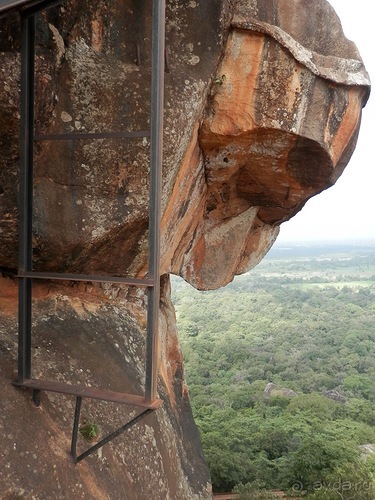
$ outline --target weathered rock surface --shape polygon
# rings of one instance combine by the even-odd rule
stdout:
[[[375,445],[370,443],[368,444],[360,445],[359,447],[361,454],[361,458],[365,460],[374,453],[375,453]]]
[[[324,390],[326,391],[322,391],[322,395],[338,403],[339,403],[343,404],[347,402],[347,398],[336,390]]]
[[[264,391],[264,395],[267,397],[274,397],[278,396],[281,397],[295,397],[299,395],[294,391],[290,389],[286,388],[279,388],[273,383],[268,383],[265,388]]]
[[[168,323],[168,337],[164,346],[162,377],[164,381],[159,387],[164,406],[96,453],[76,466],[69,455],[75,398],[51,393],[42,395],[41,408],[32,405],[30,392],[14,388],[9,382],[16,378],[16,328],[13,308],[16,301],[16,286],[11,280],[2,278],[0,282],[3,294],[0,301],[1,327],[1,353],[0,374],[2,385],[0,424],[2,451],[0,478],[0,499],[26,498],[51,499],[83,498],[144,500],[149,499],[198,499],[211,497],[208,471],[200,447],[199,439],[191,413],[187,391],[184,383],[181,357],[169,303],[169,280],[163,280],[163,294],[165,298],[161,305],[161,321],[164,333]],[[132,298],[130,306],[119,290],[77,286],[70,290],[48,285],[36,289],[37,298],[34,310],[33,374],[35,378],[50,379],[141,394],[144,389],[144,305],[141,298]],[[126,423],[136,413],[133,407],[84,399],[81,420],[96,423],[104,436]],[[90,446],[80,437],[78,444],[80,453]]]
[[[161,342],[160,396],[166,401],[163,408],[84,463],[74,466],[68,456],[73,409],[71,399],[45,394],[39,411],[30,402],[30,395],[9,385],[16,371],[16,283],[13,277],[2,278],[0,292],[0,373],[3,389],[0,419],[3,452],[0,473],[0,491],[4,498],[58,498],[201,499],[210,497],[208,469],[204,463],[185,388],[182,361],[169,294],[168,273],[178,274],[201,290],[222,286],[260,261],[276,239],[280,224],[300,211],[307,199],[333,184],[344,169],[355,146],[362,110],[369,93],[369,79],[354,44],[344,38],[337,16],[325,0],[219,0],[215,2],[167,2],[167,38],[169,71],[166,75],[165,157],[163,180]],[[143,276],[147,273],[148,141],[103,140],[36,144],[34,228],[34,267],[39,270]],[[150,6],[146,1],[69,1],[39,18],[38,29],[36,130],[40,133],[110,131],[148,128],[150,72]],[[34,286],[33,365],[34,375],[125,390],[141,390],[143,382],[144,336],[144,292],[119,287],[83,285],[66,286],[48,283]],[[1,20],[0,49],[0,267],[10,276],[17,267],[17,226],[19,27],[17,15]],[[105,432],[122,423],[128,409],[88,403],[87,416],[96,418]],[[138,45],[141,56],[140,65],[135,64]]]

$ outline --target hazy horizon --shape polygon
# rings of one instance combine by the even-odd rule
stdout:
[[[330,245],[334,244],[339,245],[368,245],[375,246],[375,236],[370,238],[361,238],[351,239],[349,238],[339,239],[280,239],[278,238],[275,242],[273,246],[288,245],[310,245],[314,244],[325,245]]]
[[[375,166],[372,157],[372,130],[375,119],[375,99],[371,96],[363,111],[361,127],[357,147],[346,169],[335,185],[307,202],[306,206],[292,219],[281,226],[281,231],[277,242],[304,241],[354,241],[375,240],[374,202]],[[370,77],[375,74],[375,57],[372,45],[367,41],[371,38],[372,22],[372,17],[366,14],[370,5],[368,0],[357,0],[355,10],[351,0],[329,0],[341,20],[345,35],[355,43],[360,53]]]

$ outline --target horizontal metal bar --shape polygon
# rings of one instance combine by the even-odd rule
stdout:
[[[5,13],[9,11],[13,11],[15,9],[20,8],[27,3],[27,0],[0,0],[0,13]]]
[[[86,140],[90,139],[94,140],[99,139],[123,139],[142,138],[146,138],[150,137],[150,131],[120,131],[118,132],[110,132],[88,133],[76,133],[54,134],[35,134],[34,139],[36,141],[50,141],[75,140],[73,141],[82,140]]]
[[[0,0],[0,12],[7,9],[11,9],[21,5],[25,3],[25,0]]]
[[[64,0],[0,0],[0,18],[16,10],[20,10],[23,16],[31,16],[42,10],[46,9],[51,8],[64,2]]]
[[[9,8],[9,9],[5,11],[1,11],[0,9],[0,21],[3,17],[4,18],[12,14],[12,13],[17,11],[16,7],[15,9]]]
[[[150,403],[146,402],[145,397],[139,395],[117,392],[109,390],[83,386],[72,385],[67,383],[45,380],[27,379],[21,383],[17,381],[13,382],[13,385],[26,388],[49,391],[100,400],[107,401],[152,409],[158,409],[163,403],[161,399],[156,399]]]
[[[66,0],[28,0],[28,1],[24,3],[27,3],[26,7],[22,9],[22,15],[30,16],[34,15],[43,10],[44,10],[57,6],[65,1]]]
[[[94,445],[78,456],[76,454],[76,450],[74,449],[72,454],[75,464],[81,461],[85,458],[93,453],[131,427],[137,423],[149,414],[155,410],[153,409],[146,409],[124,425],[108,435]]]
[[[107,283],[117,283],[131,286],[148,287],[154,287],[154,279],[129,278],[109,276],[74,274],[39,272],[32,271],[28,272],[23,272],[19,271],[17,275],[18,278],[27,278],[51,280],[76,281]]]

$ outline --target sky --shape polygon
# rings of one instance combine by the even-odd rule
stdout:
[[[357,147],[346,169],[334,186],[308,201],[302,211],[289,221],[283,224],[277,242],[320,241],[361,241],[371,240],[375,242],[375,163],[372,151],[372,143],[375,118],[375,87],[373,93],[363,111],[361,127]],[[346,37],[354,41],[360,52],[372,82],[375,86],[375,54],[371,32],[373,28],[373,0],[329,0],[340,18]]]

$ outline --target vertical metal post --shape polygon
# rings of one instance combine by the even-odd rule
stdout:
[[[77,441],[78,437],[79,425],[81,409],[82,401],[82,397],[78,396],[76,398],[76,403],[75,410],[73,427],[71,445],[71,454],[75,463],[77,463]]]
[[[19,272],[32,271],[32,220],[33,198],[33,145],[34,123],[34,75],[35,53],[35,17],[22,17],[21,67],[20,151],[20,174],[19,197]],[[31,308],[32,294],[32,280],[28,278],[19,278],[19,330],[18,353],[18,382],[22,383],[25,379],[31,378],[31,322],[32,312]]]
[[[148,309],[146,359],[146,382],[145,397],[147,402],[153,402],[156,398],[157,391],[159,326],[160,278],[159,264],[160,260],[160,229],[161,207],[162,177],[163,127],[164,91],[165,30],[165,0],[153,0],[152,25],[152,66],[151,89],[151,149],[150,198],[149,221],[149,257],[148,261],[149,277],[154,279],[154,287],[148,289]]]
[[[33,401],[36,407],[40,407],[40,395],[41,391],[37,389],[34,389],[33,392]]]

